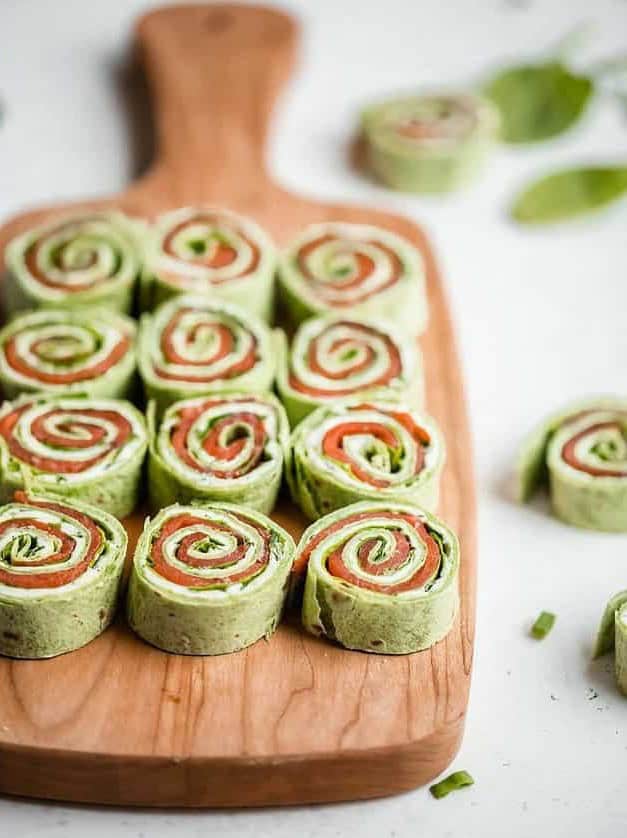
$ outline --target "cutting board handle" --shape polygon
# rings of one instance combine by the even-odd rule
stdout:
[[[162,7],[149,13],[137,23],[136,38],[152,94],[157,134],[156,168],[164,164],[179,177],[202,183],[212,182],[213,191],[222,179],[231,179],[236,171],[240,182],[252,185],[265,179],[265,143],[270,115],[279,92],[291,72],[297,39],[297,27],[294,20],[281,12],[262,7],[225,4]]]

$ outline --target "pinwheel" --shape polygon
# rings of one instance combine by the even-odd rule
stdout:
[[[621,692],[627,696],[627,591],[622,591],[612,597],[606,607],[598,631],[594,651],[594,658],[599,657],[613,650],[615,651],[615,668],[616,680]]]
[[[276,267],[276,250],[269,237],[252,221],[226,210],[209,207],[184,207],[160,216],[146,237],[145,262],[141,283],[142,308],[149,309],[178,293],[210,294],[240,305],[266,321],[272,316],[274,276]]]
[[[175,505],[165,508],[153,520],[148,520],[136,548],[129,587],[127,609],[129,622],[134,631],[151,644],[167,651],[181,654],[214,655],[237,651],[273,633],[280,619],[295,548],[291,536],[263,514],[228,504]]]
[[[360,500],[371,499],[385,499],[415,503],[433,511],[437,504],[440,475],[444,461],[444,440],[434,421],[406,405],[387,401],[375,400],[369,402],[352,401],[320,407],[306,418],[294,431],[291,442],[292,451],[287,476],[293,497],[308,518],[315,520],[325,514]]]
[[[16,489],[26,488],[32,491],[62,496],[66,499],[79,499],[120,518],[131,513],[137,502],[142,465],[147,445],[144,417],[130,403],[118,400],[28,395],[4,404],[0,410],[0,499],[8,501]]]
[[[152,509],[157,510],[176,501],[186,503],[194,499],[234,502],[268,514],[273,510],[281,481],[285,454],[288,448],[289,428],[284,409],[273,395],[234,394],[222,397],[203,397],[177,402],[168,409],[158,426],[154,414],[154,403],[149,406],[150,447],[149,451],[148,482]]]
[[[103,310],[86,311],[80,310],[43,309],[18,316],[0,331],[0,381],[6,398],[14,398],[18,393],[44,391],[54,393],[77,392],[99,397],[125,397],[131,394],[135,370],[135,350],[134,345],[136,329],[134,321],[122,315]]]
[[[419,95],[382,102],[368,108],[362,115],[362,128],[367,164],[375,176],[385,184],[396,190],[420,193],[440,193],[454,189],[470,179],[478,171],[499,135],[499,112],[490,101],[469,93]]]
[[[11,240],[6,249],[7,277],[5,295],[6,310],[10,312],[37,307],[70,307],[101,306],[123,312],[130,312],[133,302],[134,286],[140,270],[139,246],[144,227],[140,223],[117,212],[90,212],[85,214],[66,217],[28,231]]]
[[[21,658],[47,658],[79,648],[97,637],[110,623],[114,614],[127,546],[126,531],[115,518],[93,507],[80,503],[17,492],[14,502],[0,508],[0,654]]]
[[[386,654],[406,654],[428,648],[446,636],[452,625],[458,606],[459,547],[456,537],[443,523],[417,506],[386,501],[378,502],[362,501],[323,517],[306,530],[299,544],[294,565],[294,586],[298,587],[302,574],[306,573],[302,612],[303,624],[308,631],[335,641],[347,648]]]
[[[521,451],[517,465],[517,495],[519,500],[526,501],[532,496],[538,485],[548,480],[553,510],[560,519],[576,526],[607,531],[627,531],[627,401],[615,398],[599,398],[575,403],[549,418],[531,434]]]
[[[307,321],[296,331],[289,353],[283,340],[279,355],[277,386],[292,426],[296,424],[318,406],[336,401],[340,397],[370,398],[379,395],[403,397],[413,406],[421,406],[423,398],[423,377],[421,357],[415,341],[398,334],[391,322],[380,320],[360,320],[329,315]]]
[[[175,401],[199,395],[212,395],[233,392],[266,392],[272,388],[275,370],[275,351],[273,334],[264,323],[237,306],[203,297],[186,295],[177,297],[163,304],[152,314],[144,314],[141,319],[138,343],[138,363],[147,398],[156,400],[158,414]]]
[[[302,232],[280,257],[278,278],[282,293],[279,301],[288,319],[296,326],[308,317],[330,312],[360,317],[390,317],[410,335],[418,335],[424,330],[427,320],[427,305],[425,293],[425,272],[422,257],[416,248],[400,236],[376,227],[344,223],[328,223],[310,226]]]

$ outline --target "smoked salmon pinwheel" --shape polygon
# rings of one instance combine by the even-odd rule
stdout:
[[[237,306],[205,297],[184,295],[176,297],[160,306],[153,314],[144,314],[141,319],[138,343],[138,363],[147,398],[156,400],[159,415],[172,402],[198,395],[213,395],[234,392],[268,392],[272,387],[275,371],[275,351],[273,334],[264,323]]]
[[[293,432],[287,477],[294,500],[311,520],[360,500],[377,498],[416,503],[430,510],[435,509],[438,499],[440,475],[444,462],[445,450],[443,437],[433,420],[405,404],[378,400],[341,403],[320,407],[306,418]]]
[[[158,510],[177,501],[186,503],[194,499],[233,502],[269,514],[273,509],[282,479],[283,465],[289,441],[289,427],[284,409],[278,400],[270,394],[240,394],[196,398],[177,402],[167,409],[159,424],[154,417],[154,404],[149,407],[149,429],[150,439],[148,481],[152,509]]]
[[[0,380],[4,395],[11,399],[23,392],[82,393],[93,396],[122,398],[131,395],[135,370],[135,322],[123,315],[103,310],[43,309],[18,316],[0,331]]]
[[[30,230],[11,240],[6,249],[7,280],[6,285],[6,308],[11,313],[17,310],[45,307],[71,307],[100,306],[126,313],[132,308],[135,283],[140,273],[139,249],[144,226],[118,212],[90,212],[64,218]]]
[[[458,606],[459,548],[457,538],[443,523],[417,506],[392,502],[370,502],[364,501],[344,508],[320,519],[306,530],[298,546],[294,569],[295,583],[306,572],[302,612],[303,624],[308,631],[335,641],[347,648],[386,654],[406,654],[428,648],[446,636],[452,625]]]
[[[560,519],[578,527],[608,531],[627,532],[627,400],[614,398],[598,398],[575,403],[553,415],[532,433],[521,450],[518,460],[516,493],[520,502],[528,500],[540,484],[548,482],[553,510]]]
[[[615,650],[615,673],[617,684],[622,693],[627,697],[627,589],[614,595],[609,601],[605,609],[597,634],[593,655],[596,658]]]
[[[274,277],[276,266],[276,251],[272,242],[262,229],[250,220],[225,210],[209,207],[184,207],[159,216],[147,236],[141,284],[142,308],[149,310],[174,295],[182,293],[209,294],[240,305],[266,321],[270,319],[272,313]]]
[[[228,504],[175,505],[165,508],[154,518],[148,520],[136,547],[128,594],[127,610],[129,623],[135,632],[152,645],[173,653],[199,655],[215,655],[238,651],[273,633],[281,617],[289,573],[294,559],[295,545],[290,535],[261,513]]]
[[[33,491],[84,501],[120,518],[132,513],[137,501],[142,467],[147,442],[144,417],[129,403],[121,400],[38,395],[25,395],[11,402],[5,402],[0,411],[0,500],[9,501],[15,490],[26,488]]]
[[[471,94],[429,94],[390,100],[369,107],[362,115],[362,131],[367,165],[377,178],[391,188],[414,193],[443,193],[458,187],[472,178],[478,171],[498,137],[499,129],[499,114],[495,106],[487,100]]]
[[[127,545],[126,531],[116,519],[100,510],[82,503],[17,492],[13,502],[0,508],[0,654],[18,658],[49,658],[78,648],[88,643],[105,630],[114,616]]]
[[[280,257],[278,278],[281,290],[280,302],[288,319],[295,325],[310,317],[329,312],[358,317],[390,317],[409,334],[415,336],[425,329],[428,314],[425,290],[425,271],[421,254],[410,242],[397,235],[377,227],[345,223],[327,223],[310,226],[297,237]]]
[[[338,398],[355,397],[365,398],[378,395],[404,397],[412,406],[421,406],[423,399],[423,374],[421,357],[415,340],[398,333],[391,322],[380,320],[362,320],[331,315],[306,321],[296,332],[290,351],[282,341],[277,374],[277,387],[292,427],[319,406],[335,402]]]

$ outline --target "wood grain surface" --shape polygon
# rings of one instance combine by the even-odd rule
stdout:
[[[265,168],[265,141],[271,112],[296,56],[297,26],[289,16],[260,7],[215,5],[160,8],[138,21],[136,35],[153,100],[157,138],[156,158],[149,172],[123,194],[97,202],[42,209],[19,216],[0,230],[0,249],[14,233],[61,209],[113,205],[144,216],[193,202],[212,202],[252,216],[282,244],[311,221],[344,220],[380,225],[410,238],[426,256],[431,322],[421,343],[426,359],[428,409],[442,424],[448,447],[440,513],[462,538],[461,611],[448,638],[427,652],[397,657],[349,652],[303,633],[296,622],[282,625],[275,636],[237,654],[213,658],[171,656],[148,646],[132,634],[121,620],[87,648],[49,661],[0,661],[0,790],[7,793],[78,801],[163,806],[247,806],[337,800],[387,795],[423,784],[445,769],[455,754],[463,732],[473,652],[475,593],[475,504],[470,441],[459,365],[447,303],[427,237],[411,220],[371,209],[316,203],[292,195],[273,182]],[[298,537],[304,522],[285,499],[274,516]],[[143,519],[138,514],[128,522],[133,542]]]

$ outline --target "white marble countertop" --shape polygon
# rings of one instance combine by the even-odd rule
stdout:
[[[291,188],[320,197],[368,203],[407,213],[431,229],[443,265],[463,355],[475,442],[480,509],[480,570],[476,662],[465,741],[452,767],[470,770],[476,786],[437,802],[424,789],[386,800],[341,805],[233,812],[162,812],[75,807],[0,798],[0,834],[15,836],[151,836],[294,836],[425,836],[439,838],[556,836],[608,838],[624,833],[627,822],[627,703],[615,690],[609,660],[589,665],[590,642],[608,595],[627,586],[627,537],[584,533],[549,518],[542,503],[521,510],[507,500],[503,486],[518,440],[541,415],[569,399],[592,392],[624,392],[627,349],[627,205],[588,222],[540,232],[525,231],[508,223],[503,210],[516,186],[535,173],[569,161],[616,159],[627,146],[627,121],[609,101],[597,101],[581,126],[565,138],[534,148],[498,151],[486,175],[471,189],[450,199],[421,199],[393,195],[363,180],[346,165],[345,149],[359,106],[369,98],[422,83],[467,83],[496,62],[542,52],[582,19],[596,22],[597,30],[581,57],[595,58],[627,48],[627,2],[623,0],[483,0],[387,0],[382,4],[353,0],[292,1],[284,5],[302,16],[305,36],[299,74],[281,102],[274,129],[269,161],[277,177]],[[116,191],[132,174],[126,103],[115,83],[133,17],[151,4],[137,0],[116,0],[87,4],[78,0],[5,0],[0,5],[0,96],[6,107],[0,130],[0,216],[48,200]],[[528,625],[542,608],[557,612],[558,620],[552,635],[541,644],[527,638]]]

